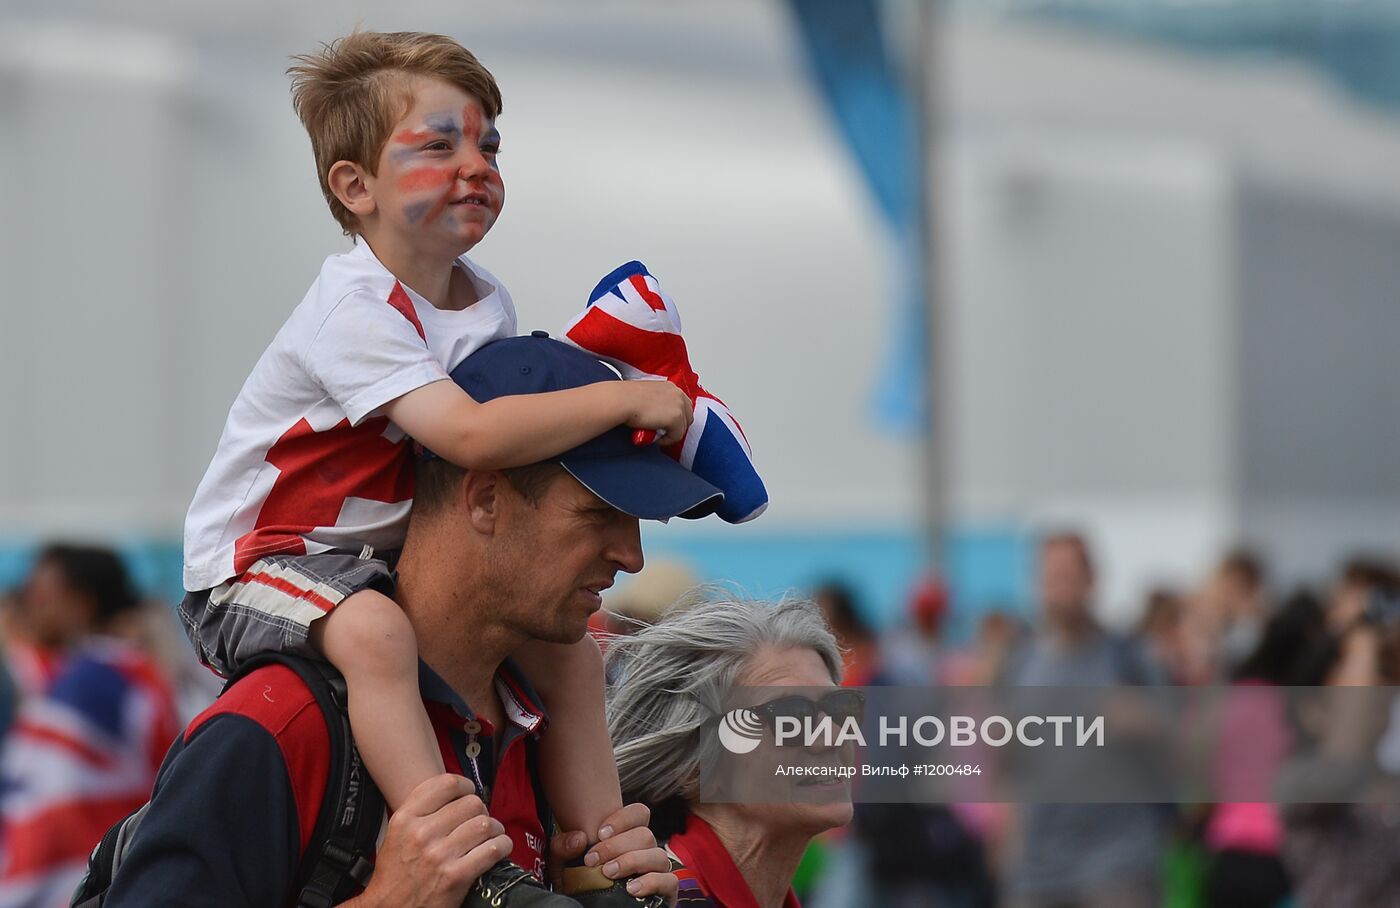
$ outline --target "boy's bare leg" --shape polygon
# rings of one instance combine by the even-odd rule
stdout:
[[[397,809],[419,784],[445,771],[434,732],[422,704],[418,683],[418,655],[415,635],[406,614],[390,599],[377,591],[363,590],[344,599],[331,613],[311,625],[311,644],[345,677],[348,695],[348,713],[356,744],[368,770],[391,810]]]
[[[576,644],[553,644],[530,640],[513,655],[545,702],[551,730],[540,739],[541,776],[547,799],[563,831],[583,830],[592,844],[599,840],[600,825],[623,805],[604,708],[604,673],[601,653],[595,641],[587,636]]]

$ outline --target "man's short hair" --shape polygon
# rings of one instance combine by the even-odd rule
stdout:
[[[502,96],[494,78],[472,53],[447,36],[426,33],[358,31],[323,46],[318,53],[295,56],[287,72],[292,79],[293,107],[310,136],[321,189],[332,213],[346,235],[358,233],[357,219],[335,196],[328,184],[328,171],[338,160],[352,161],[376,175],[378,159],[394,125],[413,104],[406,77],[415,75],[440,78],[464,90],[480,103],[486,115],[494,120],[502,110]]]
[[[458,491],[467,471],[441,458],[421,460],[417,466],[414,509],[422,515],[431,515],[443,509]],[[513,488],[532,506],[538,505],[555,478],[565,471],[556,461],[546,461],[501,471]]]
[[[537,506],[555,479],[564,472],[563,466],[553,461],[548,461],[504,470],[503,474],[514,489],[532,506]]]

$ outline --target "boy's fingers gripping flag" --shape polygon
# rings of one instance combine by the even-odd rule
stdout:
[[[599,283],[590,296],[588,307],[564,330],[565,339],[616,366],[625,379],[669,379],[691,398],[694,409],[694,422],[680,443],[665,449],[683,465],[722,491],[726,497],[716,513],[730,523],[742,523],[761,515],[768,503],[767,492],[753,465],[751,451],[741,428],[725,404],[700,386],[681,333],[681,319],[675,304],[641,263],[634,260],[614,270]]]

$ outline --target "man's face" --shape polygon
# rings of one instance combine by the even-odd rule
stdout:
[[[556,643],[573,643],[583,638],[590,616],[602,606],[602,591],[611,587],[619,570],[634,574],[642,568],[643,560],[638,519],[624,514],[599,498],[561,469],[536,504],[532,504],[503,479],[498,490],[499,509],[493,570],[503,595],[502,607],[515,628],[531,638]]]
[[[1054,623],[1077,621],[1087,612],[1092,589],[1093,581],[1081,552],[1076,544],[1066,541],[1053,541],[1042,545],[1039,569],[1040,598],[1045,618]]]

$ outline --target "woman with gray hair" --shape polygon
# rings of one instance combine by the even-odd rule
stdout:
[[[701,792],[701,767],[713,767],[720,754],[717,730],[726,708],[725,696],[736,687],[783,688],[777,697],[749,707],[756,718],[787,714],[848,714],[860,710],[857,692],[837,690],[841,662],[838,646],[815,603],[793,599],[772,603],[744,600],[717,588],[702,588],[677,603],[658,623],[610,644],[607,673],[614,681],[608,695],[608,719],[624,796],[652,807],[652,828],[671,853],[680,885],[678,905],[723,908],[798,908],[790,884],[800,859],[814,835],[849,822],[853,815],[846,781],[826,782],[823,803],[772,803],[706,802]],[[806,758],[832,756],[829,748],[788,748]],[[772,734],[765,733],[763,743],[772,747]],[[793,689],[817,694],[816,700]]]

